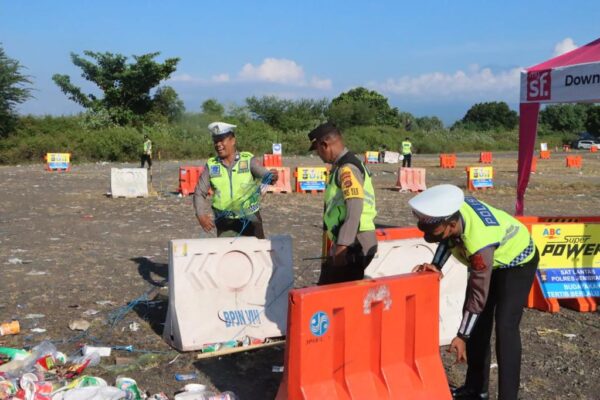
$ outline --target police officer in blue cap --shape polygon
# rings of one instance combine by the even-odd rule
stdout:
[[[427,242],[439,244],[431,264],[418,265],[413,271],[433,271],[441,274],[444,264],[451,254],[470,269],[462,320],[457,335],[451,342],[449,351],[456,352],[458,362],[467,361],[468,368],[465,385],[452,390],[454,399],[487,399],[490,367],[491,351],[490,341],[494,320],[496,324],[496,351],[499,378],[498,398],[504,400],[517,400],[520,379],[521,343],[519,327],[524,306],[533,281],[539,260],[539,254],[526,227],[512,216],[470,196],[465,197],[461,189],[452,185],[437,185],[412,198],[409,203]]]

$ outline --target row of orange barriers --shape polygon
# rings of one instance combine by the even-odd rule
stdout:
[[[190,195],[194,193],[198,180],[204,169],[204,166],[181,166],[179,169],[179,185],[177,191],[183,195]],[[271,167],[269,168],[278,172],[278,181],[273,185],[268,185],[265,191],[272,193],[292,193],[292,183],[290,169],[289,167]],[[298,168],[293,176],[296,178],[295,191],[299,193],[309,193],[314,194],[324,191],[325,183],[327,177],[326,170],[323,179],[322,189],[317,189],[303,190],[298,179]]]
[[[440,167],[443,168],[455,168],[456,166],[456,154],[440,154]]]
[[[426,168],[399,168],[398,170],[396,186],[401,191],[419,192],[423,191],[427,189],[426,184]]]
[[[263,166],[266,167],[282,167],[283,165],[282,160],[282,156],[279,154],[264,154],[263,157]]]
[[[582,166],[582,156],[566,156],[566,167],[569,168],[581,168]]]
[[[479,163],[487,164],[491,164],[492,162],[492,152],[481,152],[480,154]]]
[[[540,151],[540,159],[550,159],[551,152],[548,150],[544,150]]]

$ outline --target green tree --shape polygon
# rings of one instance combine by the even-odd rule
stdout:
[[[202,103],[201,107],[204,114],[207,114],[213,116],[221,117],[224,113],[224,106],[219,103],[216,99],[208,99]]]
[[[128,64],[127,57],[119,54],[84,51],[84,55],[91,59],[90,60],[71,52],[71,59],[74,65],[81,68],[83,78],[96,84],[103,93],[103,97],[99,98],[93,94],[84,94],[79,87],[72,84],[69,75],[53,74],[53,80],[69,98],[89,110],[97,112],[103,109],[107,111],[114,122],[123,125],[143,116],[152,111],[155,99],[150,96],[150,91],[171,75],[176,69],[179,58],[168,58],[162,64],[153,60],[161,53],[150,53],[139,56],[133,56],[134,62]]]
[[[578,104],[557,104],[555,105],[547,105],[540,113],[540,122],[547,127],[550,131],[578,133],[585,129],[587,114],[590,105]]]
[[[177,120],[182,116],[185,111],[185,107],[183,101],[179,99],[177,92],[171,86],[163,86],[158,88],[154,96],[153,103],[153,112],[165,117],[170,122]]]
[[[318,100],[308,99],[290,100],[278,98],[274,96],[266,96],[259,98],[253,96],[246,99],[247,108],[256,119],[263,121],[272,127],[282,131],[305,130],[312,128],[325,120],[325,112],[329,102],[325,99]]]
[[[467,112],[461,122],[462,122],[464,128],[474,130],[486,130],[505,129],[510,130],[515,129],[518,124],[518,115],[516,111],[510,109],[507,103],[503,102],[486,102],[473,105]]]
[[[17,121],[16,106],[24,102],[32,97],[31,90],[28,86],[31,82],[28,76],[22,73],[23,66],[18,61],[11,58],[6,55],[4,50],[0,45],[0,137],[7,137],[14,129]]]
[[[586,125],[585,123],[586,130],[596,136],[600,136],[600,106],[593,106],[587,109]]]
[[[390,107],[387,98],[376,91],[372,91],[362,87],[359,87],[343,93],[333,99],[327,113],[330,120],[343,128],[354,126],[375,125],[400,126],[403,122],[399,116],[398,109]]]
[[[416,118],[415,122],[416,124],[416,128],[421,131],[425,132],[444,131],[444,125],[442,121],[436,116],[429,117],[425,116],[427,117],[422,117]]]

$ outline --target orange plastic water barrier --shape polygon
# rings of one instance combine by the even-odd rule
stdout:
[[[179,169],[179,181],[178,192],[184,195],[189,195],[194,193],[198,180],[204,169],[204,166],[181,166]]]
[[[292,191],[290,172],[290,167],[273,167],[272,170],[277,170],[278,175],[278,179],[275,185],[267,185],[267,192],[276,193],[291,193]]]
[[[456,166],[456,154],[440,154],[440,167],[443,168],[455,168]]]
[[[282,161],[282,156],[278,154],[264,154],[263,157],[263,166],[266,167],[281,167],[283,166]]]
[[[544,150],[546,151],[540,151],[540,159],[550,159],[550,154],[551,154],[549,150]]]
[[[405,191],[418,192],[423,191],[427,189],[426,184],[426,168],[399,168],[398,170],[396,187],[400,187],[400,191]]]
[[[581,168],[582,166],[582,156],[566,156],[566,167],[569,168]]]
[[[288,400],[413,399],[452,399],[440,356],[438,339],[439,299],[439,280],[434,273],[421,273],[292,290],[289,294],[288,319],[284,374],[276,399]]]
[[[581,312],[596,312],[600,298],[584,297],[562,299],[552,298],[545,298],[537,277],[536,277],[528,296],[527,307],[553,313],[559,312],[561,306]],[[517,216],[516,218],[519,220],[531,231],[532,224],[541,223],[600,223],[600,216],[572,216],[568,217],[560,216],[547,216],[543,217],[537,216]]]
[[[590,152],[593,153],[599,152],[598,151],[598,147],[594,145],[593,144],[590,148]]]
[[[487,164],[491,164],[492,162],[492,152],[481,152],[480,154],[479,163]]]

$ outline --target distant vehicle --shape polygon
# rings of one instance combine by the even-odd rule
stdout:
[[[594,146],[600,149],[600,142],[593,140],[584,139],[584,140],[580,139],[573,142],[571,147],[575,149],[589,149],[593,146]]]

